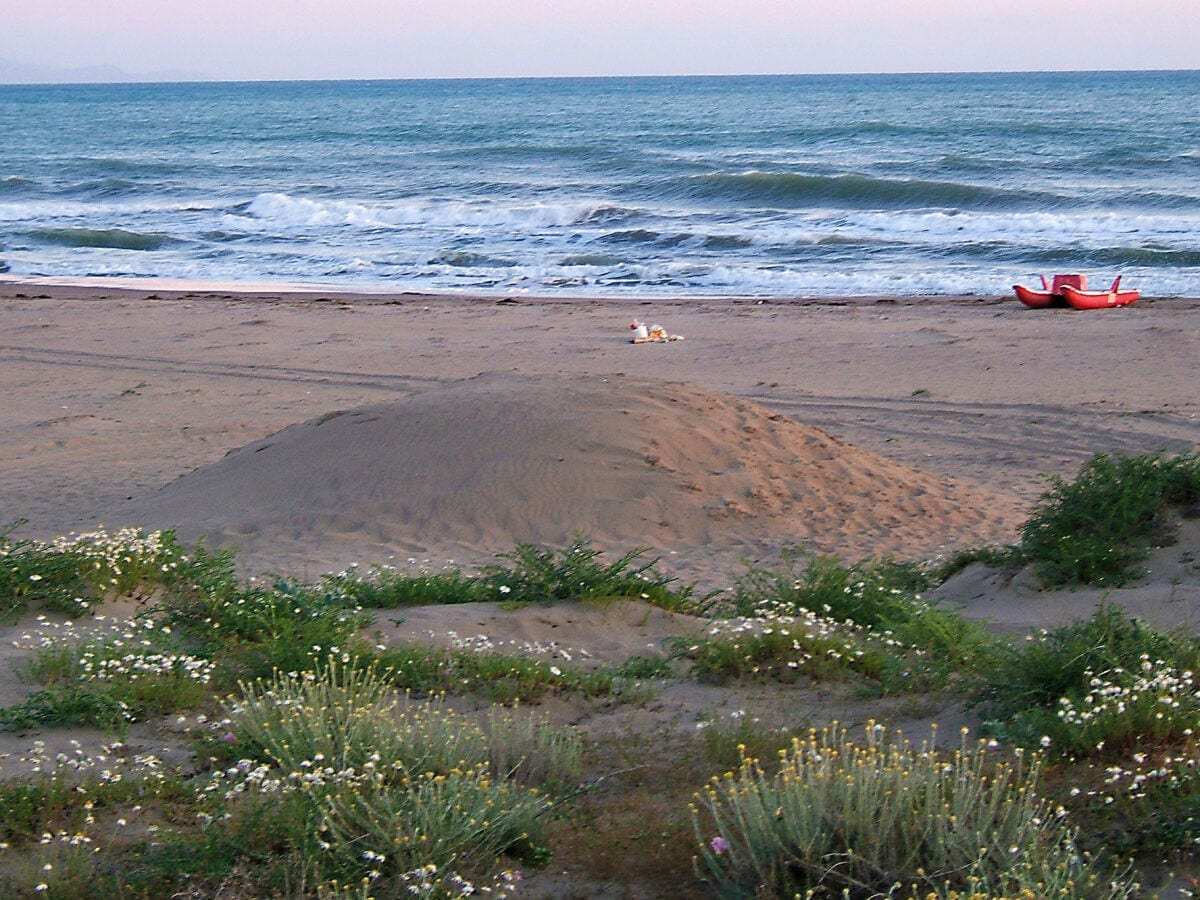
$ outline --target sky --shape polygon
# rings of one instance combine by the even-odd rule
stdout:
[[[181,72],[227,80],[278,79],[977,71],[1084,69],[1200,68],[1200,0],[199,0],[197,0],[0,0],[0,57],[12,68],[113,66],[137,76]]]

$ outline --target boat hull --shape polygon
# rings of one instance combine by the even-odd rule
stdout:
[[[1136,290],[1085,291],[1076,289],[1065,285],[1062,289],[1063,297],[1068,305],[1075,309],[1085,310],[1124,306],[1134,303],[1140,296],[1140,291]]]
[[[1054,307],[1064,307],[1068,304],[1062,294],[1049,291],[1038,291],[1019,285],[1014,285],[1014,290],[1018,299],[1028,307],[1038,309]]]

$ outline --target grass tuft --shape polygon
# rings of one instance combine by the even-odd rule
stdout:
[[[322,883],[358,884],[365,877],[380,894],[402,893],[414,871],[465,882],[480,878],[507,883],[498,859],[524,860],[539,859],[539,819],[549,800],[511,777],[522,742],[531,740],[533,748],[570,745],[537,731],[521,735],[497,720],[494,751],[484,730],[435,701],[414,703],[396,695],[384,672],[331,661],[321,672],[306,672],[243,685],[240,698],[227,704],[229,734],[245,757],[216,775],[206,791],[212,802],[208,821],[243,846],[248,840],[267,841]],[[497,773],[493,759],[511,768]]]
[[[529,544],[518,544],[514,550],[500,557],[508,562],[490,566],[481,573],[480,584],[484,597],[516,605],[555,602],[574,599],[593,601],[620,599],[638,599],[671,610],[686,609],[694,591],[690,586],[675,589],[671,586],[675,579],[662,575],[655,567],[657,560],[646,560],[644,547],[629,551],[613,562],[606,564],[600,562],[600,554],[583,536],[576,536],[568,547],[560,551],[545,549]]]
[[[1056,477],[1022,531],[1021,552],[1034,566],[1039,578],[1049,586],[1084,584],[1121,586],[1138,577],[1137,564],[1147,556],[1149,547],[1169,543],[1168,512],[1171,507],[1194,505],[1200,497],[1200,453],[1167,458],[1163,456],[1113,456],[1099,454],[1086,463],[1073,483]]]
[[[855,677],[869,683],[875,692],[891,693],[927,690],[945,685],[952,678],[986,665],[996,643],[980,625],[923,600],[918,592],[928,581],[918,567],[885,560],[844,566],[831,556],[809,560],[802,569],[789,557],[776,569],[753,567],[738,583],[731,609],[740,617],[714,623],[703,639],[673,642],[675,655],[692,659],[692,673],[704,680],[719,682],[748,677],[787,681]]]
[[[1200,730],[1200,699],[1191,674],[1200,669],[1200,638],[1183,632],[1164,632],[1128,615],[1118,606],[1104,603],[1090,619],[1039,634],[998,662],[989,676],[982,696],[990,730],[1006,739],[1027,747],[1047,743],[1061,753],[1085,756],[1123,751],[1143,741],[1152,745],[1182,737],[1188,729]]]
[[[866,728],[863,743],[854,743],[838,725],[794,740],[779,756],[777,770],[770,771],[751,758],[743,758],[737,770],[715,778],[696,798],[693,816],[698,855],[717,893],[723,897],[797,896],[816,897],[1029,897],[1111,898],[1131,896],[1134,887],[1077,853],[1073,832],[1052,806],[1037,796],[1040,763],[1035,757],[993,758],[984,745],[970,746],[964,733],[960,747],[948,752],[936,749],[936,736],[919,746],[885,737],[873,723]]]

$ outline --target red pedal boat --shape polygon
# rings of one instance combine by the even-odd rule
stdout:
[[[1024,305],[1032,308],[1069,307],[1077,309],[1093,309],[1131,304],[1139,298],[1141,291],[1119,291],[1121,277],[1117,276],[1111,288],[1106,291],[1088,291],[1086,275],[1077,274],[1061,274],[1054,276],[1050,283],[1045,276],[1041,276],[1042,287],[1041,291],[1018,285],[1013,286],[1017,297]]]

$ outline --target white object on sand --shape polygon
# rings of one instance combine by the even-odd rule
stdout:
[[[670,335],[663,326],[656,324],[648,327],[638,319],[629,326],[634,333],[631,343],[665,342],[683,340],[683,335]]]

